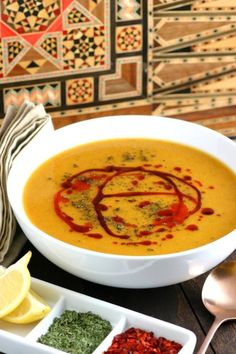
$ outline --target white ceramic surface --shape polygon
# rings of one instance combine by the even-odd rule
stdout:
[[[64,352],[48,346],[38,343],[37,340],[42,334],[46,333],[54,318],[59,316],[66,310],[73,310],[79,312],[91,312],[99,315],[110,322],[112,326],[112,331],[92,354],[102,354],[110,345],[114,336],[132,327],[140,328],[147,331],[152,331],[157,338],[162,336],[170,340],[174,340],[183,346],[179,354],[192,354],[196,343],[196,336],[192,331],[158,319],[103,301],[42,281],[38,279],[32,278],[32,289],[45,299],[51,307],[49,314],[43,320],[27,325],[12,324],[0,320],[0,351],[9,354],[23,354],[27,353],[38,354],[63,354]]]
[[[82,278],[105,285],[132,288],[143,288],[163,286],[181,282],[197,276],[216,266],[236,249],[236,230],[218,240],[204,246],[191,250],[168,255],[152,256],[125,256],[104,254],[79,248],[62,242],[44,233],[31,224],[22,207],[22,191],[29,176],[40,163],[57,153],[73,146],[89,142],[113,138],[134,137],[144,137],[170,140],[192,146],[205,151],[218,158],[236,172],[236,144],[224,136],[210,129],[195,124],[174,119],[150,116],[117,116],[89,120],[69,125],[47,135],[39,136],[19,154],[10,172],[7,185],[9,199],[17,219],[23,230],[30,241],[42,254],[55,264],[69,272]]]

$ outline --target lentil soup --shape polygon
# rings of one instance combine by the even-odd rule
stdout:
[[[197,149],[169,141],[136,138],[108,140],[81,145],[60,153],[44,163],[31,175],[24,189],[24,208],[32,223],[45,232],[65,242],[84,248],[105,253],[129,255],[152,255],[173,253],[190,249],[209,243],[234,230],[236,226],[236,176],[229,168],[213,157]]]

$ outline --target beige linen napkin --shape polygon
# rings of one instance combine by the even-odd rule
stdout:
[[[26,102],[19,108],[12,106],[10,106],[7,111],[1,127],[0,128],[0,264],[7,266],[14,261],[22,248],[26,240],[25,236],[20,229],[17,223],[8,200],[6,187],[8,174],[16,157],[20,152],[39,132],[44,127],[48,124],[52,125],[51,118],[45,111],[44,107],[40,105],[35,106],[33,103]]]

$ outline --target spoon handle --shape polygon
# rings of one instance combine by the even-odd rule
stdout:
[[[205,354],[212,339],[216,331],[221,324],[224,320],[224,319],[217,317],[216,317],[205,338],[205,339],[202,344],[200,348],[196,354]]]

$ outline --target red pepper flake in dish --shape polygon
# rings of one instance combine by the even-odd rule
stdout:
[[[141,329],[132,327],[122,333],[115,336],[110,347],[102,354],[137,354],[135,353],[144,354],[176,354],[182,349],[182,345],[174,341],[169,340],[163,337],[155,337],[153,332],[149,332]]]

